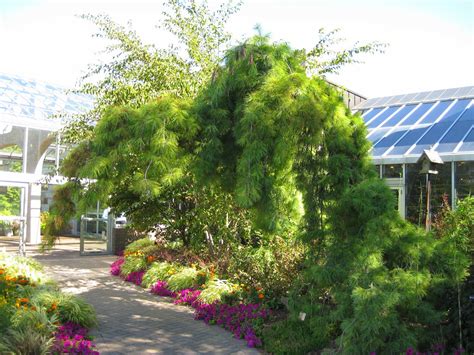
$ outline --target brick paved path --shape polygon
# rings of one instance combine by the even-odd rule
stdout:
[[[94,331],[95,341],[101,354],[139,354],[152,353],[175,354],[194,354],[198,353],[219,354],[254,354],[259,352],[246,347],[244,341],[234,339],[230,333],[217,326],[209,326],[193,319],[193,311],[187,307],[173,305],[169,299],[153,296],[142,288],[123,282],[120,278],[109,275],[108,270],[115,257],[105,256],[79,256],[77,251],[59,250],[47,255],[36,254],[35,258],[45,266],[48,272],[60,285],[63,290],[80,295],[95,307],[100,325],[98,330]]]

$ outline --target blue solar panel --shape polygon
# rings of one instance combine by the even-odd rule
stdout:
[[[384,121],[389,117],[397,110],[401,107],[399,106],[391,106],[393,107],[389,107],[372,121],[368,124],[368,128],[373,128],[377,127]]]
[[[413,150],[408,153],[411,154],[421,154],[425,149],[429,149],[435,145],[443,135],[450,126],[452,122],[440,122],[433,125],[419,141]]]
[[[459,150],[460,152],[473,151],[474,151],[474,126],[464,140],[464,142],[461,146]]]
[[[436,121],[440,116],[453,101],[452,100],[450,101],[445,101],[439,102],[437,106],[431,111],[426,115],[420,123],[424,124],[428,123],[432,123]]]
[[[390,150],[390,155],[400,155],[405,153],[429,128],[430,127],[421,127],[408,131],[408,132],[400,141],[396,143],[394,148],[391,152]]]
[[[462,115],[459,119],[459,121],[474,121],[474,105],[471,105]]]
[[[368,112],[363,115],[364,122],[366,122],[366,123],[376,115],[381,112],[384,108],[376,108]]]
[[[452,122],[456,120],[465,109],[469,103],[470,103],[471,99],[463,99],[465,100],[460,100],[453,105],[445,115],[441,118],[440,122]]]
[[[393,132],[388,135],[379,141],[374,147],[372,153],[373,156],[379,156],[383,155],[388,148],[390,147],[399,139],[405,134],[407,130],[402,130],[394,132]]]
[[[465,111],[459,119],[447,133],[440,142],[440,143],[436,149],[439,152],[452,152],[465,135],[471,128],[474,123],[474,107],[471,107]]]
[[[423,150],[432,148],[445,134],[451,126],[454,121],[456,121],[467,106],[471,100],[460,100],[453,105],[438,122],[433,125],[419,141],[416,146],[409,154],[421,154]]]
[[[441,153],[452,152],[456,147],[462,139],[466,133],[472,126],[472,122],[463,121],[465,122],[458,122],[451,128],[446,136],[441,140],[439,145],[437,146],[435,150]]]
[[[373,143],[375,143],[386,134],[389,130],[389,128],[381,128],[373,131],[369,134],[367,138]]]
[[[414,105],[408,105],[404,107],[389,119],[380,127],[392,127],[396,125],[403,119],[407,116],[407,114],[411,112],[417,105],[412,104]]]

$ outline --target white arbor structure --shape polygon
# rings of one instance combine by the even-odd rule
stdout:
[[[59,130],[63,127],[64,123],[62,119],[55,116],[60,113],[77,114],[89,110],[92,106],[92,100],[89,96],[74,94],[68,94],[64,89],[46,84],[0,73],[0,223],[3,227],[0,231],[0,235],[8,233],[8,223],[13,224],[13,228],[27,243],[36,244],[40,243],[40,215],[42,207],[46,209],[49,203],[47,190],[48,184],[56,184],[61,181],[60,177],[54,176],[61,160],[65,154],[65,147],[61,145]]]

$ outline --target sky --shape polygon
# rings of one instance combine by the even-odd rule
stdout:
[[[365,63],[347,66],[338,75],[327,78],[368,98],[414,92],[474,85],[474,0],[272,0],[244,0],[241,10],[231,18],[228,28],[236,42],[254,34],[254,28],[257,23],[276,41],[285,41],[295,48],[311,48],[317,41],[318,28],[332,29],[340,28],[342,37],[347,39],[346,48],[357,42],[381,41],[390,44],[385,53],[362,57]],[[144,41],[164,48],[174,40],[155,26],[160,22],[163,0],[0,0],[0,72],[43,81],[69,88],[74,87],[81,76],[86,72],[88,64],[101,61],[100,51],[107,42],[91,36],[96,32],[94,26],[76,16],[85,13],[106,13],[119,23],[126,24],[129,20]],[[210,6],[214,6],[221,1],[208,0]]]

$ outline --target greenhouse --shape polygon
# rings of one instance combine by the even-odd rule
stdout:
[[[443,195],[447,195],[449,204],[454,207],[457,200],[473,193],[474,187],[474,87],[460,88],[368,99],[347,90],[342,91],[345,102],[361,114],[368,127],[368,138],[373,144],[372,153],[374,164],[381,177],[385,179],[398,199],[398,209],[401,215],[416,224],[423,225],[426,217],[426,188],[425,175],[420,173],[422,164],[417,161],[426,149],[436,151],[444,162],[437,167],[437,173],[430,177],[432,188],[431,197],[433,214],[441,206]],[[73,115],[85,112],[91,108],[93,103],[90,97],[67,92],[59,87],[7,75],[0,75],[0,235],[24,235],[27,243],[40,243],[40,213],[49,209],[54,185],[61,183],[62,179],[55,173],[66,152],[65,146],[61,144],[61,134],[55,134],[64,124],[63,114]],[[72,222],[71,233],[78,234],[80,227],[77,221]]]
[[[373,144],[372,153],[373,161],[381,177],[385,179],[398,197],[398,208],[402,216],[416,224],[423,225],[426,213],[426,190],[425,175],[420,173],[422,168],[418,160],[425,150],[437,151],[443,162],[431,177],[432,189],[431,193],[432,213],[436,213],[442,203],[443,195],[447,196],[448,203],[455,208],[456,201],[474,192],[474,86],[369,99],[358,105],[356,109],[360,112],[368,128],[368,138]]]
[[[90,98],[83,95],[69,94],[63,89],[55,86],[4,74],[0,74],[0,234],[9,236],[18,235],[23,236],[27,243],[36,244],[40,242],[40,214],[42,210],[47,210],[52,194],[52,186],[62,182],[58,176],[54,177],[60,162],[65,154],[65,148],[61,143],[60,134],[54,134],[65,124],[59,114],[78,114],[91,108],[92,102]]]

